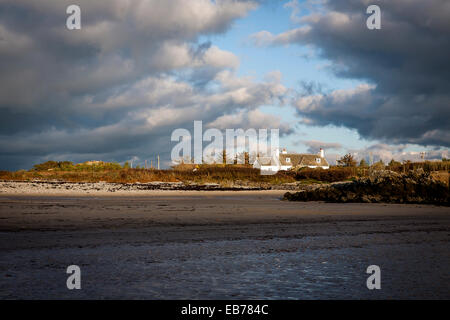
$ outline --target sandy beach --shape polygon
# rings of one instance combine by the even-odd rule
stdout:
[[[174,299],[225,299],[230,298],[253,299],[397,299],[413,299],[450,298],[450,213],[449,208],[428,205],[344,204],[280,201],[285,191],[174,191],[153,190],[145,192],[111,193],[99,192],[88,194],[79,192],[52,194],[1,193],[0,198],[0,298],[7,299],[84,299],[101,298]],[[66,267],[72,264],[79,265],[82,271],[82,290],[66,289]],[[368,290],[366,286],[366,267],[378,264],[382,271],[382,290]]]

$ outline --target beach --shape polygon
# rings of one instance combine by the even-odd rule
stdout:
[[[159,190],[111,193],[100,190],[89,192],[69,191],[48,193],[4,192],[0,193],[0,299],[292,299],[450,299],[450,235],[450,213],[448,207],[427,205],[303,202],[280,201],[285,191],[276,190],[254,191],[173,191]],[[81,268],[82,289],[68,291],[66,268],[70,265],[77,265]],[[381,270],[381,290],[369,290],[366,286],[366,268],[377,264]]]

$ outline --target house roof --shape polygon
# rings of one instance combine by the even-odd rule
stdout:
[[[310,154],[304,154],[302,160],[300,163],[300,165],[311,166],[329,166],[329,164],[325,158],[318,155]],[[320,163],[316,161],[316,159],[320,159]]]
[[[329,165],[326,159],[317,154],[304,154],[290,153],[292,154],[284,153],[280,153],[278,157],[270,157],[258,156],[256,159],[260,165],[264,166],[268,166],[279,165],[284,166],[295,167],[300,166],[298,167],[307,166],[329,166]],[[316,159],[320,159],[320,162],[317,162]],[[286,160],[289,158],[289,161]]]
[[[267,166],[275,165],[277,164],[272,162],[272,157],[264,157],[258,156],[256,160],[258,161],[260,165]]]
[[[313,154],[283,154],[283,153],[279,155],[280,164],[283,166],[294,166],[292,167],[299,166],[329,166],[327,160],[319,155]],[[288,163],[286,160],[288,157],[290,160]],[[317,162],[316,159],[320,159],[320,162]]]
[[[280,154],[279,155],[279,160],[281,165],[284,166],[295,166],[299,164],[302,159],[303,155],[301,154],[292,154],[282,153]],[[286,160],[289,159],[289,162]]]

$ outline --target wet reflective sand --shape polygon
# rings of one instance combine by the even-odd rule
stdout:
[[[0,196],[0,298],[62,299],[70,298],[204,299],[311,299],[450,298],[450,220],[449,209],[444,207],[408,205],[297,203],[278,201],[283,192],[274,191],[256,192],[172,192],[168,191],[136,196],[62,197]],[[72,264],[80,265],[82,275],[82,290],[66,289],[66,267]],[[367,290],[365,269],[373,263],[381,268],[381,290]]]

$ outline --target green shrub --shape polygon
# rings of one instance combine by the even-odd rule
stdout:
[[[58,169],[59,167],[59,163],[55,161],[49,161],[39,164],[37,164],[33,166],[33,170],[38,171],[43,171],[51,169]]]

